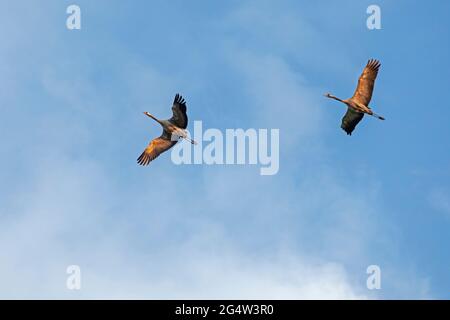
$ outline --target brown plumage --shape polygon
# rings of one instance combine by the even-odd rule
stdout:
[[[381,116],[375,114],[369,106],[372,96],[375,82],[379,69],[381,65],[379,61],[371,58],[368,62],[359,78],[357,87],[353,96],[349,99],[342,100],[328,93],[324,96],[339,101],[347,105],[347,111],[342,120],[341,127],[348,135],[351,135],[357,124],[361,121],[365,114],[373,116],[381,120],[386,120]]]
[[[378,60],[370,59],[367,64],[359,78],[357,87],[353,96],[351,99],[355,100],[368,107],[372,97],[375,81],[378,74],[379,69],[381,65]]]
[[[161,136],[152,140],[144,151],[137,160],[138,164],[145,166],[160,155],[162,153],[168,150],[176,144],[180,139],[184,139],[194,144],[197,143],[187,137],[186,130],[188,122],[186,103],[182,96],[176,93],[172,108],[173,116],[167,120],[160,120],[147,112],[143,113],[159,123],[163,128],[163,132]]]
[[[169,149],[177,143],[177,141],[170,141],[172,140],[166,138],[162,136],[158,137],[151,141],[147,147],[137,160],[138,164],[143,165],[143,166],[147,165],[161,154]]]

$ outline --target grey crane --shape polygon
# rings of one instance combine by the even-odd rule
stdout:
[[[343,100],[334,96],[329,93],[325,94],[325,97],[339,101],[347,105],[347,111],[342,119],[341,128],[349,135],[351,135],[357,124],[361,121],[365,114],[373,116],[381,120],[385,120],[385,118],[373,112],[369,105],[371,100],[375,82],[379,69],[381,65],[379,61],[371,58],[368,62],[359,78],[357,87],[353,97]]]
[[[159,120],[151,114],[145,111],[144,114],[156,121],[162,126],[163,132],[161,136],[152,140],[137,160],[138,164],[145,166],[164,152],[168,150],[176,144],[180,139],[184,139],[195,145],[196,142],[188,138],[187,135],[186,130],[188,122],[186,103],[182,95],[176,94],[173,103],[172,108],[173,116],[167,120]]]

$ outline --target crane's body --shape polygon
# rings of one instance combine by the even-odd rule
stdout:
[[[346,99],[341,99],[328,93],[324,95],[325,97],[339,101],[347,105],[348,109],[342,120],[341,128],[350,136],[356,126],[362,119],[365,113],[366,114],[373,116],[381,120],[385,120],[385,118],[374,113],[369,106],[373,91],[375,80],[377,76],[379,68],[381,65],[378,60],[369,60],[358,81],[358,85],[352,98]]]
[[[153,139],[137,160],[140,165],[147,165],[162,153],[174,146],[180,139],[184,139],[195,145],[196,142],[188,138],[186,130],[188,122],[188,118],[186,112],[186,105],[185,101],[181,95],[176,94],[172,107],[173,117],[167,120],[161,120],[147,112],[143,113],[160,124],[164,130],[160,137]]]
[[[185,129],[181,128],[174,124],[169,120],[160,120],[155,117],[149,113],[144,111],[144,115],[145,114],[151,118],[159,123],[163,128],[163,130],[171,135],[171,140],[173,141],[177,141],[181,139],[185,139],[189,141],[194,144],[196,144],[196,142],[188,138],[187,132]]]

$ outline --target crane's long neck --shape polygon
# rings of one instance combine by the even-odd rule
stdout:
[[[146,115],[162,125],[164,124],[158,119],[151,114],[147,112],[144,112],[145,115],[146,113]]]
[[[327,97],[331,99],[333,99],[341,102],[346,104],[347,103],[343,100],[337,97],[332,95],[328,95]]]

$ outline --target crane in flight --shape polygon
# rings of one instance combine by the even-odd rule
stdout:
[[[365,114],[373,116],[381,120],[385,120],[385,118],[373,112],[369,106],[371,100],[375,82],[379,69],[381,65],[379,61],[371,58],[368,62],[359,78],[357,87],[353,97],[343,100],[334,96],[329,93],[325,94],[325,97],[339,101],[347,105],[347,111],[342,119],[341,128],[349,135],[351,135],[357,124],[361,121]]]
[[[182,95],[176,94],[173,103],[172,108],[173,116],[167,120],[159,120],[151,114],[145,111],[144,114],[156,121],[162,126],[163,132],[161,136],[152,140],[137,160],[138,164],[145,166],[148,164],[162,153],[174,146],[180,139],[184,139],[193,144],[197,144],[196,142],[188,138],[187,135],[186,130],[188,122],[186,103]]]

